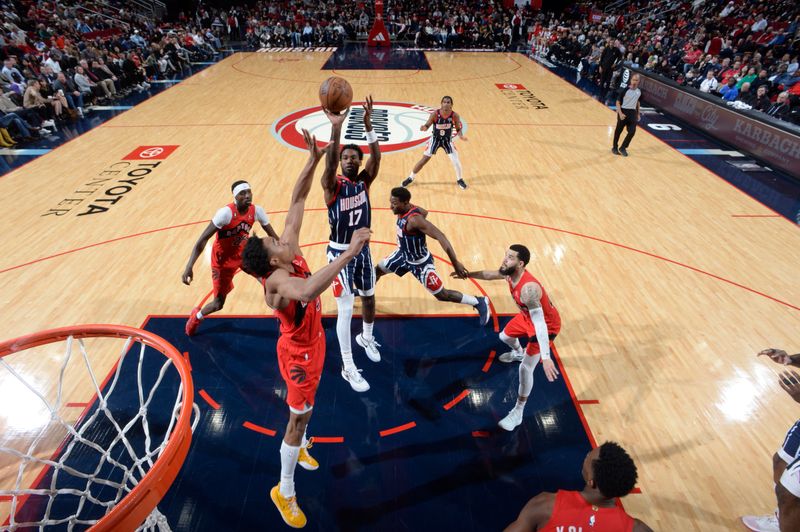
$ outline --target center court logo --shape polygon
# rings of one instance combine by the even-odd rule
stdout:
[[[382,153],[404,151],[424,144],[430,137],[430,131],[420,131],[420,127],[437,108],[416,104],[397,102],[375,102],[372,114],[372,124],[379,141]],[[306,149],[301,129],[306,129],[321,142],[328,142],[331,131],[330,122],[320,107],[316,106],[293,112],[277,120],[272,127],[272,133],[278,141],[292,148],[305,151]],[[363,123],[363,113],[362,102],[353,102],[349,115],[343,127],[342,144],[352,143],[364,147],[366,152],[367,143]]]

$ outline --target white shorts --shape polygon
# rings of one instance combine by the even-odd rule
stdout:
[[[796,497],[800,498],[800,457],[788,465],[786,469],[781,476],[780,480],[780,484]]]

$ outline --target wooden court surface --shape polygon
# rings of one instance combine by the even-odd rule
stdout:
[[[458,144],[468,190],[458,190],[448,157],[437,153],[410,188],[413,202],[431,210],[430,220],[445,232],[468,269],[497,268],[508,244],[524,243],[535,255],[529,270],[542,281],[563,316],[558,350],[578,399],[600,401],[582,406],[596,441],[617,440],[632,453],[639,468],[639,493],[624,499],[627,510],[657,530],[736,530],[738,515],[770,513],[775,507],[770,458],[797,417],[797,407],[779,387],[772,364],[754,354],[766,346],[800,351],[800,229],[781,218],[738,217],[773,212],[639,128],[626,159],[609,153],[615,114],[521,54],[427,53],[431,71],[342,71],[359,99],[370,93],[376,100],[434,105],[447,93],[468,125],[467,140]],[[198,261],[191,288],[179,280],[192,245],[216,209],[230,202],[230,183],[241,178],[252,182],[255,203],[264,205],[279,233],[292,186],[306,156],[278,142],[270,132],[273,122],[293,111],[318,105],[317,87],[332,72],[322,69],[327,53],[253,53],[233,55],[118,117],[0,179],[0,213],[4,243],[0,266],[2,340],[53,327],[82,323],[112,323],[139,326],[149,314],[184,315],[211,290],[207,255]],[[387,209],[390,189],[399,185],[423,150],[419,148],[384,154],[380,174],[371,191],[375,241],[394,241],[394,218]],[[383,278],[376,292],[379,313],[463,313],[463,307],[435,302],[410,276]],[[137,146],[180,146],[135,184],[114,183],[124,175],[111,173]],[[257,283],[240,275],[223,314],[266,314]],[[321,189],[316,183],[310,197],[301,240],[306,243],[326,242],[328,230]],[[516,109],[496,84],[524,84],[547,108]],[[505,283],[481,282],[498,312],[515,311]],[[325,264],[323,244],[306,248],[312,270]],[[46,360],[19,361],[30,375],[48,375]],[[447,279],[447,287],[475,293],[474,284]],[[92,392],[73,388],[67,400],[86,401]],[[376,261],[391,251],[391,244],[373,244]],[[324,312],[336,312],[331,295],[324,295]],[[9,417],[0,417],[5,434],[12,434]],[[430,242],[432,253],[444,256],[436,242]],[[3,410],[14,407],[5,393]],[[438,262],[443,277],[452,270]],[[111,355],[98,366],[111,367]]]

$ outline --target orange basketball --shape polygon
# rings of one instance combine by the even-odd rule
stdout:
[[[351,85],[343,78],[334,76],[327,79],[321,84],[319,91],[319,96],[322,107],[327,109],[332,112],[339,113],[345,110],[352,102],[353,93]]]

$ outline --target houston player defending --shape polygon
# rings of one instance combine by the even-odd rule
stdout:
[[[223,308],[227,295],[233,288],[233,278],[241,263],[241,252],[252,228],[257,220],[268,235],[277,239],[277,235],[271,225],[263,208],[252,204],[252,192],[249,184],[245,181],[237,181],[232,184],[233,202],[219,209],[196,242],[182,276],[183,283],[189,286],[193,279],[193,266],[212,235],[216,233],[216,239],[213,244],[211,268],[214,298],[201,309],[197,307],[193,308],[185,327],[186,334],[190,336],[194,335],[201,321],[207,315],[218,311]]]
[[[330,227],[330,238],[327,254],[329,262],[334,260],[349,246],[353,233],[361,228],[369,228],[371,224],[371,211],[369,195],[369,187],[377,176],[380,165],[381,155],[377,137],[371,125],[372,96],[366,98],[363,117],[370,154],[363,171],[358,172],[364,155],[356,144],[348,144],[342,147],[340,154],[339,142],[342,125],[350,109],[337,115],[324,110],[332,124],[331,145],[327,152],[325,169],[321,179]],[[380,362],[379,345],[372,336],[375,314],[375,301],[374,294],[375,280],[374,269],[369,247],[365,245],[360,254],[352,260],[334,281],[333,289],[338,311],[336,328],[343,365],[341,374],[356,392],[369,391],[369,384],[361,375],[353,360],[351,341],[351,325],[355,293],[361,297],[363,310],[363,331],[356,338],[356,342],[366,350],[368,358],[374,362]],[[340,158],[342,176],[336,173]]]
[[[464,277],[468,274],[466,269],[458,260],[451,244],[443,232],[426,219],[427,211],[410,203],[411,194],[405,187],[392,188],[390,199],[390,208],[397,217],[397,235],[398,247],[392,254],[380,261],[376,273],[377,279],[388,273],[394,273],[401,277],[409,272],[438,300],[470,305],[478,311],[481,325],[486,325],[490,317],[488,298],[469,295],[453,290],[445,289],[442,282],[435,269],[434,260],[427,247],[426,235],[437,240],[447,254],[456,272],[453,276]]]
[[[606,442],[588,453],[583,463],[582,474],[586,484],[581,492],[560,490],[556,493],[544,492],[531,499],[521,511],[517,520],[506,528],[504,532],[541,532],[578,531],[582,530],[596,532],[652,532],[651,528],[639,520],[631,517],[620,507],[616,505],[615,498],[626,496],[634,488],[637,477],[637,469],[632,459],[622,447],[613,442]]]
[[[322,327],[320,295],[329,286],[340,270],[359,254],[369,238],[369,229],[363,228],[353,233],[350,245],[338,257],[313,275],[299,249],[299,232],[302,224],[305,202],[311,187],[314,170],[323,153],[316,143],[316,139],[304,130],[303,134],[309,150],[309,158],[294,188],[283,234],[279,239],[272,237],[249,237],[243,253],[242,270],[257,277],[263,286],[266,302],[280,320],[280,336],[277,347],[279,369],[287,387],[287,403],[289,407],[289,419],[281,447],[281,476],[279,484],[271,489],[270,496],[286,523],[296,529],[306,525],[306,517],[297,504],[294,485],[294,470],[298,463],[306,469],[315,470],[320,465],[306,452],[311,442],[306,439],[305,431],[313,410],[315,396],[324,364],[325,348],[325,335]]]
[[[511,294],[520,311],[505,327],[498,337],[513,350],[503,354],[498,358],[503,362],[520,361],[518,399],[516,404],[507,416],[498,423],[505,430],[511,431],[521,424],[525,405],[533,386],[533,372],[541,358],[544,371],[548,381],[554,381],[559,375],[550,354],[550,343],[560,331],[561,323],[560,315],[550,300],[541,284],[524,268],[530,262],[530,251],[524,246],[515,243],[508,249],[499,270],[488,270],[466,273],[465,277],[486,280],[496,280],[505,279],[508,283]],[[524,354],[518,338],[529,338]],[[459,276],[457,271],[453,276]]]
[[[425,152],[422,157],[415,165],[408,177],[403,181],[401,186],[406,187],[412,183],[417,175],[439,148],[443,149],[448,155],[455,169],[458,186],[464,191],[468,186],[462,177],[462,168],[453,138],[454,134],[463,140],[468,140],[463,135],[461,121],[458,114],[452,110],[453,102],[452,97],[444,96],[441,101],[441,108],[431,114],[425,124],[420,127],[420,131],[426,131],[429,127],[434,126],[431,139],[427,143]]]

